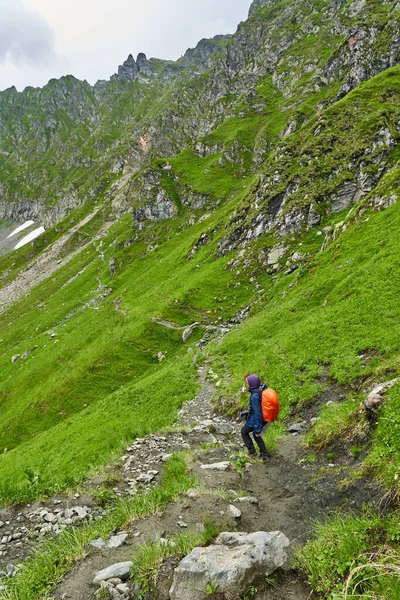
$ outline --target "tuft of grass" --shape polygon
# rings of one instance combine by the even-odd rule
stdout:
[[[351,400],[346,402],[322,407],[319,420],[305,437],[303,444],[307,447],[320,450],[338,439],[343,440],[354,437],[357,431],[361,431],[367,426],[364,417],[359,411],[358,404]],[[326,458],[333,458],[333,454],[329,453]]]
[[[373,512],[367,512],[361,517],[339,515],[330,520],[316,523],[314,536],[305,547],[296,552],[296,565],[307,577],[315,592],[323,597],[338,600],[353,598],[385,598],[385,600],[397,600],[400,596],[400,580],[398,576],[400,537],[398,526],[400,515],[398,511],[385,518]]]

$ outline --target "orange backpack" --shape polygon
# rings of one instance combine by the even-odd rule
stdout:
[[[275,421],[278,417],[280,409],[278,395],[272,388],[268,388],[262,391],[261,402],[262,417],[264,422],[271,422]]]

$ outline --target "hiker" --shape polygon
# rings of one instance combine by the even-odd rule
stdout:
[[[245,376],[245,386],[250,394],[250,403],[248,411],[243,411],[242,415],[247,417],[245,425],[242,428],[241,433],[244,443],[248,450],[247,458],[257,458],[258,456],[251,438],[250,433],[252,432],[260,451],[260,458],[267,460],[268,456],[265,444],[262,437],[262,432],[264,427],[270,424],[263,420],[262,414],[261,403],[262,391],[268,387],[264,384],[261,386],[260,378],[256,375],[252,374]]]

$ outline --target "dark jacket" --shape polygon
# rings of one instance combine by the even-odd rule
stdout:
[[[263,385],[259,388],[251,388],[249,391],[250,395],[249,415],[246,422],[248,426],[252,428],[255,434],[260,434],[265,424],[262,419],[261,402],[261,397],[262,391],[267,386]]]

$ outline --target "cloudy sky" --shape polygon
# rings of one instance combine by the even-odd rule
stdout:
[[[135,56],[140,52],[145,52],[148,57],[177,59],[190,47],[194,46],[202,37],[211,37],[219,33],[233,33],[238,23],[246,18],[251,0],[0,0],[0,90],[15,85],[20,91],[27,85],[42,86],[51,78],[70,73],[93,84],[96,80],[108,78],[127,57],[130,52]]]

